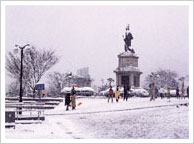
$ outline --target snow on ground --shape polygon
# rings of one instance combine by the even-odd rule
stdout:
[[[128,101],[119,100],[119,104],[114,101],[113,103],[108,103],[106,98],[100,97],[90,97],[86,98],[81,98],[77,99],[77,103],[82,102],[82,105],[76,107],[76,110],[65,111],[65,107],[63,102],[53,110],[45,110],[45,121],[42,122],[42,124],[16,124],[16,129],[6,129],[6,139],[189,139],[189,109],[187,105],[179,105],[185,103],[189,103],[189,99],[181,99],[171,98],[170,102],[166,99],[161,99],[159,98],[154,101],[149,101],[149,98],[136,98],[138,97],[129,98]]]

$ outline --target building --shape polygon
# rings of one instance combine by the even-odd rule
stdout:
[[[89,68],[87,67],[85,68],[84,68],[77,70],[77,75],[71,75],[71,76],[66,78],[66,80],[64,86],[71,86],[75,84],[79,87],[91,87],[91,85],[92,81],[89,74]]]
[[[87,67],[83,67],[85,68],[78,69],[77,72],[77,76],[83,77],[86,78],[90,78],[89,72],[89,68]]]

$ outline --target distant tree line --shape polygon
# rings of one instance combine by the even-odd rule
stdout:
[[[47,77],[48,79],[48,86],[49,84],[48,90],[47,92],[49,96],[56,97],[60,96],[61,95],[61,91],[64,87],[65,79],[65,77],[68,75],[66,74],[54,71],[53,73],[49,73]]]
[[[168,88],[176,89],[176,88],[179,84],[179,80],[177,72],[171,70],[165,69],[160,69],[147,76],[144,82],[144,87],[148,89],[149,88],[149,84],[153,82],[154,82],[156,87],[158,87],[158,88],[162,86],[162,87],[166,88],[170,87]]]

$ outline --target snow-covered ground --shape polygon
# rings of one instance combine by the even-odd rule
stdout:
[[[161,100],[160,97],[154,101],[149,101],[149,98],[136,98],[138,97],[129,98],[128,101],[124,101],[121,98],[118,103],[115,102],[115,98],[113,103],[108,103],[106,98],[102,97],[90,97],[86,98],[81,98],[77,99],[77,103],[82,102],[81,105],[76,107],[76,110],[65,111],[65,107],[63,102],[53,110],[47,110],[44,112],[45,116],[45,121],[42,122],[42,124],[16,124],[16,129],[6,129],[5,135],[7,139],[189,139],[189,107],[185,105],[181,105],[179,104],[189,103],[189,99],[181,99],[171,98],[170,103],[166,98]]]

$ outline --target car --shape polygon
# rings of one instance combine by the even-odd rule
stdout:
[[[149,93],[146,89],[140,88],[135,88],[133,89],[135,96],[140,97],[149,97]]]
[[[128,92],[129,97],[137,96],[138,97],[148,97],[149,95],[148,91],[142,88],[138,87],[139,88],[131,88]],[[107,90],[99,92],[103,95],[106,96],[108,96],[109,91],[109,87]],[[120,91],[120,96],[123,97],[124,93],[124,88],[123,87],[119,89]],[[115,93],[116,89],[116,87],[114,87],[112,88],[114,93]]]

